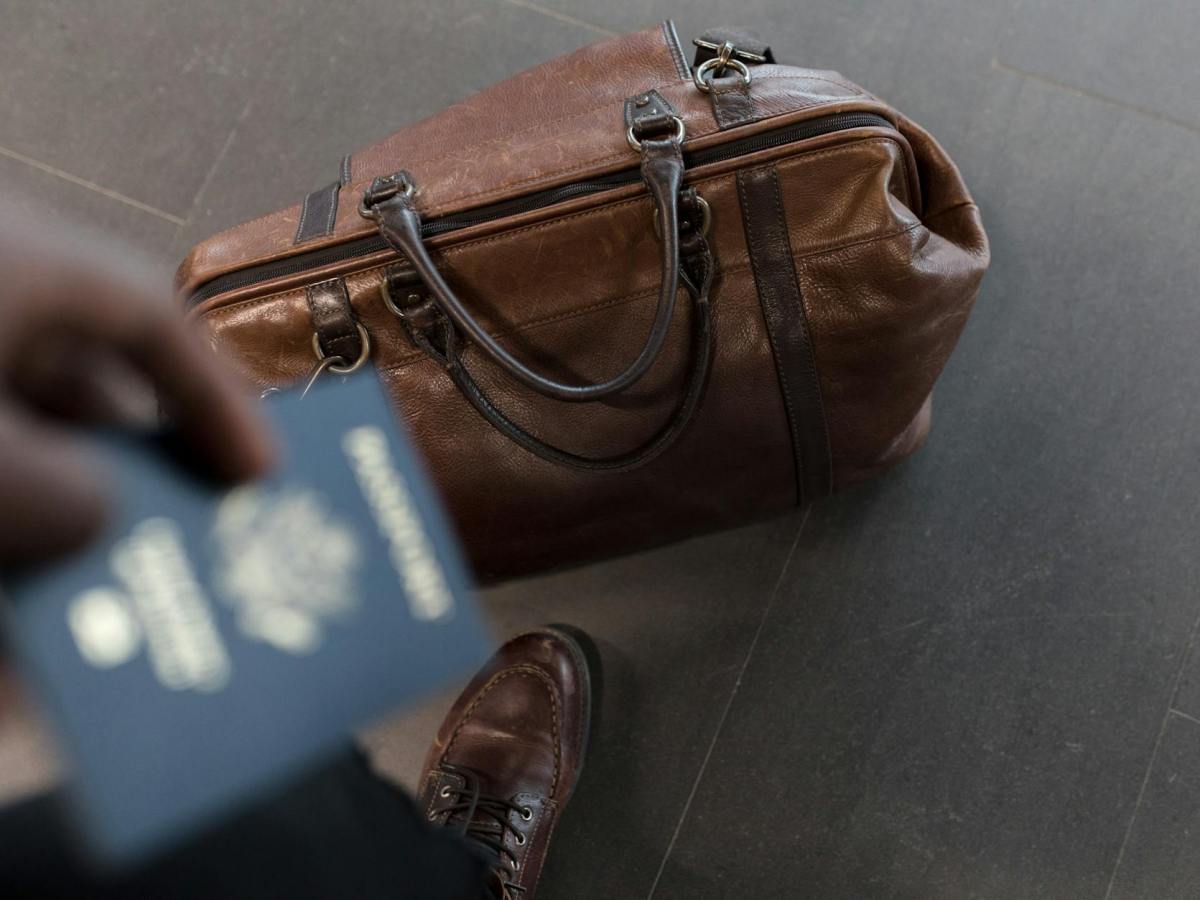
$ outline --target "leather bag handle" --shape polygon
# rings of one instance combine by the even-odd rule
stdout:
[[[461,339],[453,322],[430,300],[414,294],[403,304],[397,304],[391,295],[388,275],[382,285],[386,305],[400,318],[414,343],[442,367],[481,416],[503,434],[536,456],[564,467],[588,471],[619,472],[632,470],[648,463],[665,451],[682,433],[699,405],[707,380],[713,352],[711,308],[709,294],[713,272],[711,253],[699,228],[690,228],[684,241],[686,248],[681,274],[684,285],[693,301],[693,317],[690,371],[683,397],[664,426],[648,440],[632,450],[603,458],[590,457],[573,453],[543,441],[507,417],[483,391],[467,369],[461,357]]]
[[[642,157],[641,174],[653,200],[661,226],[661,260],[662,276],[655,316],[647,340],[633,362],[624,371],[605,381],[592,384],[566,384],[539,374],[506,350],[476,321],[443,278],[425,248],[421,233],[421,220],[413,201],[412,179],[404,172],[376,179],[364,196],[359,212],[375,220],[384,239],[409,261],[442,313],[509,376],[533,390],[548,397],[569,402],[584,402],[602,399],[626,389],[644,376],[662,350],[672,317],[679,285],[680,250],[679,237],[680,218],[678,201],[684,167],[680,146],[681,131],[674,117],[664,115],[638,121],[636,127],[640,135],[657,126],[674,132],[667,138],[642,137],[638,142]]]
[[[644,465],[667,449],[680,435],[700,404],[712,357],[712,324],[709,293],[713,272],[712,256],[702,226],[705,208],[693,189],[683,190],[682,119],[656,110],[632,123],[627,137],[642,155],[641,174],[654,203],[661,237],[661,283],[653,324],[642,350],[627,369],[606,381],[590,384],[565,384],[535,372],[506,350],[478,324],[443,278],[424,246],[411,177],[405,171],[376,179],[363,196],[359,213],[374,220],[388,244],[408,260],[428,295],[412,294],[405,306],[397,305],[390,295],[388,275],[381,288],[389,309],[400,317],[414,344],[441,366],[480,415],[517,444],[541,458],[566,467],[593,471],[622,472]],[[576,454],[545,442],[507,417],[486,395],[462,362],[461,351],[464,335],[509,376],[546,397],[571,402],[595,401],[624,390],[643,377],[660,354],[673,317],[680,281],[694,302],[690,369],[684,395],[666,424],[651,438],[632,450],[600,459]],[[681,196],[686,202],[687,217],[681,216]]]

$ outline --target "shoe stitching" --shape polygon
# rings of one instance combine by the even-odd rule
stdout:
[[[539,680],[546,686],[550,697],[552,709],[552,740],[554,756],[554,771],[550,793],[551,798],[556,794],[561,765],[561,756],[559,734],[559,714],[557,697],[552,680],[542,671],[532,666],[518,665],[503,671],[493,676],[467,708],[451,736],[440,758],[441,763],[446,761],[460,733],[486,696],[503,681],[510,676],[522,674],[533,676]]]

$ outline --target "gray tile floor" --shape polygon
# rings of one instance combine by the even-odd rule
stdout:
[[[961,165],[984,211],[995,258],[975,315],[937,393],[935,431],[927,449],[890,476],[796,515],[613,562],[494,589],[485,596],[498,635],[545,620],[577,623],[596,634],[606,659],[606,689],[588,773],[562,826],[543,894],[553,898],[1197,898],[1200,890],[1200,693],[1198,551],[1200,335],[1200,70],[1194,59],[1200,16],[1193,1],[941,0],[702,3],[460,0],[425,6],[368,0],[359,4],[122,0],[101,4],[0,0],[0,193],[33,211],[96,224],[170,267],[190,244],[215,230],[295,201],[299,192],[325,182],[340,155],[513,72],[599,37],[675,15],[684,38],[732,18],[769,36],[783,59],[842,70],[933,129]],[[443,700],[376,728],[369,739],[386,771],[411,782]],[[0,764],[19,768],[37,752],[0,732]]]

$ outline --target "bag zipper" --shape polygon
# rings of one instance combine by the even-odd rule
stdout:
[[[337,263],[386,251],[390,247],[381,235],[370,234],[344,243],[302,253],[283,259],[253,266],[219,276],[197,287],[186,303],[193,306],[220,294]],[[422,222],[422,236],[427,238],[558,204],[567,200],[608,190],[641,181],[639,169],[634,167],[607,175],[558,187]],[[683,153],[685,166],[694,168],[838,131],[866,127],[884,127],[894,129],[893,123],[881,115],[862,111],[829,115],[783,127],[721,145]]]

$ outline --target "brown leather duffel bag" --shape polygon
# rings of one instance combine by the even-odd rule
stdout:
[[[930,392],[966,321],[989,256],[978,212],[955,167],[932,137],[886,104],[834,73],[776,64],[770,49],[748,35],[722,29],[706,35],[691,69],[670,22],[659,27],[605,41],[530,70],[343,159],[338,179],[297,205],[219,234],[193,250],[178,273],[181,293],[235,367],[263,387],[294,383],[315,371],[345,371],[369,360],[377,367],[428,461],[480,577],[492,579],[641,547],[807,503],[900,461],[920,445],[930,426]]]

